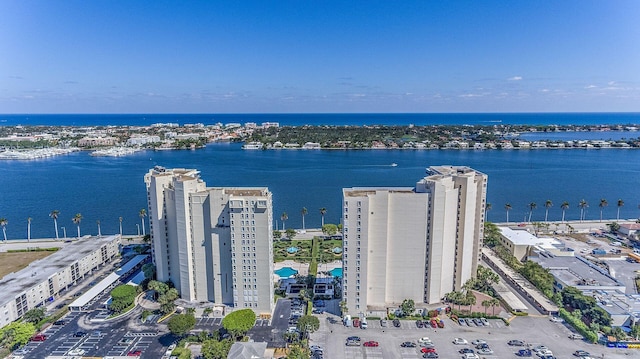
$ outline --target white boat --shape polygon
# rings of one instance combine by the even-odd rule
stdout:
[[[393,167],[397,167],[399,165],[397,163],[393,163],[389,166]]]
[[[263,143],[259,142],[251,142],[244,144],[242,147],[242,149],[249,150],[259,150],[263,149],[264,146]]]
[[[125,147],[113,147],[108,149],[100,150],[96,150],[89,155],[94,156],[118,157],[132,154],[141,150],[137,148]]]

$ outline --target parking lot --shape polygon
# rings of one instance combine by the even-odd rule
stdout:
[[[482,355],[483,358],[516,358],[515,353],[522,348],[506,345],[509,340],[520,339],[533,347],[539,345],[547,345],[557,358],[570,358],[575,350],[581,349],[589,351],[593,356],[598,358],[605,353],[607,358],[623,358],[630,354],[640,356],[640,352],[626,351],[622,349],[611,349],[568,338],[571,331],[562,323],[556,323],[549,321],[548,317],[515,317],[508,326],[502,320],[490,319],[488,326],[462,326],[443,316],[446,328],[418,328],[414,321],[401,321],[401,325],[398,329],[389,322],[388,327],[383,328],[378,320],[368,320],[369,328],[365,330],[343,326],[340,318],[323,316],[320,330],[312,335],[312,344],[318,345],[324,348],[325,358],[422,358],[419,345],[415,348],[403,348],[399,345],[407,340],[417,343],[420,338],[427,337],[432,341],[440,358],[458,358],[462,356],[458,351],[463,348],[475,348],[471,344],[459,345],[453,344],[454,338],[463,338],[470,343],[477,339],[484,339],[494,353],[490,355]],[[346,346],[345,342],[348,336],[359,336],[362,343],[369,341],[379,341],[379,347]]]

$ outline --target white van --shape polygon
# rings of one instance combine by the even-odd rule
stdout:
[[[366,318],[363,318],[360,324],[361,329],[367,329],[368,325]]]

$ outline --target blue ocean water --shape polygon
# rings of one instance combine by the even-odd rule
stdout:
[[[580,212],[577,206],[581,199],[588,200],[587,219],[597,219],[600,215],[599,201],[603,198],[609,202],[603,211],[604,218],[616,218],[616,201],[621,198],[625,203],[620,212],[621,218],[638,218],[640,199],[640,151],[633,149],[584,150],[580,149],[552,150],[514,150],[464,151],[452,150],[418,151],[408,150],[242,151],[239,144],[217,143],[200,150],[146,151],[123,157],[93,157],[84,152],[34,161],[0,161],[0,216],[8,220],[6,231],[9,239],[27,238],[27,217],[32,217],[32,238],[55,236],[53,222],[47,215],[54,209],[60,210],[59,227],[65,227],[68,236],[74,236],[77,228],[70,219],[77,213],[82,213],[81,234],[97,234],[97,220],[101,221],[102,234],[118,232],[118,217],[123,216],[124,233],[135,234],[140,221],[139,210],[146,207],[146,193],[143,177],[154,165],[199,169],[208,186],[268,186],[273,193],[275,220],[281,228],[280,215],[286,211],[289,217],[285,227],[302,227],[301,208],[306,207],[308,211],[305,221],[307,227],[319,227],[321,219],[319,208],[327,207],[326,223],[338,223],[341,215],[341,190],[346,187],[365,186],[412,186],[424,176],[426,166],[447,164],[469,166],[489,175],[488,200],[494,208],[487,214],[490,221],[506,221],[505,203],[511,203],[510,221],[522,221],[529,211],[528,204],[535,201],[539,207],[533,211],[532,220],[544,220],[544,201],[551,200],[555,205],[549,209],[549,220],[559,220],[561,216],[560,204],[564,201],[571,203],[565,218],[578,220]]]
[[[506,124],[559,125],[640,124],[640,113],[415,113],[401,114],[397,113],[387,114],[374,113],[368,114],[357,114],[123,114],[60,114],[52,115],[44,114],[0,115],[0,126],[23,125],[64,125],[85,126],[108,125],[125,125],[144,126],[156,123],[164,123],[169,122],[183,124],[202,123],[206,125],[219,123],[278,122],[282,125],[369,125],[373,124],[390,125],[459,125],[464,124],[477,125]]]

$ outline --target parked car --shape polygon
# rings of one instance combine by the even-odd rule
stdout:
[[[524,357],[531,357],[532,355],[532,351],[529,349],[520,349],[516,354],[517,356]]]
[[[84,355],[86,350],[79,348],[71,350],[66,354],[74,356],[77,355]]]
[[[398,319],[394,319],[393,322],[394,327],[400,327],[401,325],[400,320]]]
[[[347,338],[347,340],[360,341],[361,341],[361,338],[357,336],[351,336]]]
[[[381,327],[387,327],[388,325],[388,323],[386,319],[381,319],[380,322]]]
[[[416,343],[407,341],[408,342],[403,342],[401,345],[401,347],[413,348],[416,347]]]
[[[561,317],[551,316],[550,319],[551,322],[561,323],[564,322],[564,319],[560,318]]]
[[[376,341],[368,341],[364,343],[363,346],[368,347],[378,347],[379,345],[380,344]]]
[[[353,327],[358,328],[360,327],[360,320],[358,319],[353,319]]]
[[[480,318],[481,321],[484,326],[489,326],[489,321],[485,318]]]
[[[421,321],[423,320],[417,320],[416,323],[417,328],[423,328],[424,326],[423,322]]]
[[[507,344],[510,346],[523,346],[525,345],[524,341],[520,340],[510,340]]]
[[[469,348],[462,348],[464,349],[460,349],[459,352],[460,354],[473,353],[474,353],[474,350]]]
[[[476,339],[471,342],[472,345],[487,344],[486,340],[482,339]]]
[[[136,350],[128,352],[127,356],[138,356],[138,357],[142,355],[142,351],[140,350]]]
[[[418,342],[422,344],[427,343],[432,344],[432,340],[428,337],[423,337],[419,339]]]
[[[347,340],[345,344],[347,346],[360,346],[360,341],[358,340],[359,341],[353,340]]]
[[[467,326],[472,326],[473,323],[471,319],[469,318],[465,318],[465,323],[466,321]]]
[[[439,356],[437,352],[432,352],[428,353],[424,353],[423,355],[423,358],[434,359],[439,358]]]
[[[440,320],[437,324],[439,328],[444,328],[445,326],[444,321]]]
[[[74,337],[83,337],[87,335],[87,333],[82,331],[78,331],[73,334]]]
[[[53,325],[60,326],[62,326],[66,324],[67,323],[63,320],[58,320],[54,322]]]
[[[37,334],[33,336],[32,336],[30,340],[33,341],[45,341],[47,339],[46,335],[42,334]]]
[[[434,319],[433,318],[430,322],[430,324],[432,328],[436,328],[437,326],[437,321]]]
[[[490,348],[486,347],[486,348],[479,349],[477,353],[481,355],[492,355],[494,352]]]
[[[547,349],[545,350],[541,350],[537,351],[537,355],[540,357],[551,356],[553,356],[553,352],[551,350]]]
[[[583,350],[578,350],[574,352],[573,355],[577,357],[583,357],[590,356],[590,353]]]
[[[575,333],[571,333],[568,337],[571,339],[578,340],[582,340],[583,338],[583,336],[579,334]]]
[[[459,325],[464,326],[462,325],[466,325],[466,323],[464,319],[463,318],[459,318],[458,321]]]
[[[453,340],[453,344],[460,345],[464,345],[468,344],[467,340],[466,340],[462,338],[456,338]]]
[[[436,349],[432,347],[424,347],[422,348],[421,349],[421,353],[431,353],[436,352]]]

